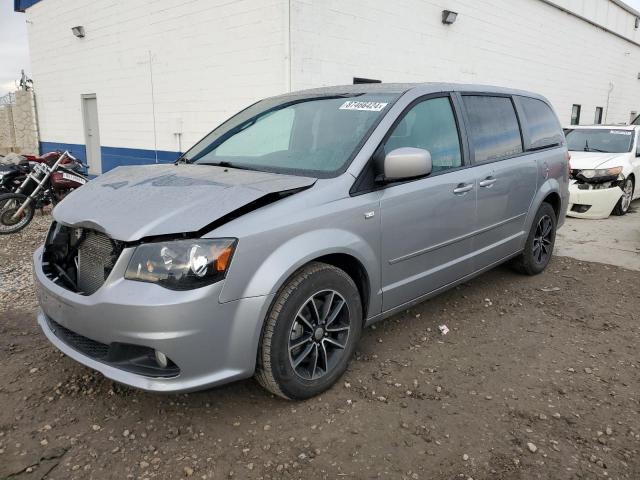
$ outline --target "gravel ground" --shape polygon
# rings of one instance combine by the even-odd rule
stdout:
[[[287,402],[267,394],[252,380],[189,395],[154,395],[119,386],[62,355],[48,343],[35,323],[36,304],[30,277],[30,253],[43,238],[49,218],[38,217],[26,232],[0,240],[0,478],[22,479],[129,478],[309,478],[488,479],[551,479],[640,478],[639,299],[638,272],[556,256],[545,274],[523,278],[503,266],[365,331],[358,354],[343,379],[322,397],[299,403]],[[438,324],[447,324],[451,331],[444,337],[437,332]]]

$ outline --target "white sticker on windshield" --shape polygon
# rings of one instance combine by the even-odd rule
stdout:
[[[632,133],[632,131],[616,130],[610,130],[610,134],[625,135],[631,135]]]
[[[352,110],[367,111],[378,112],[383,110],[389,103],[376,102],[354,101],[347,101],[341,105],[338,109],[345,110]]]

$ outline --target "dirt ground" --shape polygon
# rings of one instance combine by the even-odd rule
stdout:
[[[120,386],[62,355],[49,344],[35,323],[36,306],[30,278],[30,254],[45,232],[48,218],[39,218],[24,234],[0,239],[0,478],[23,479],[125,478],[374,479],[551,479],[640,478],[640,325],[640,273],[611,266],[557,257],[543,275],[525,278],[503,266],[365,331],[356,357],[342,380],[322,397],[299,403],[287,402],[266,393],[252,380],[190,395],[152,395]],[[436,328],[445,323],[451,331],[443,337]]]

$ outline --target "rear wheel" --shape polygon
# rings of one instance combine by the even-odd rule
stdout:
[[[513,262],[514,268],[522,273],[529,275],[535,275],[541,273],[547,266],[551,258],[555,242],[556,229],[557,221],[555,212],[553,208],[550,204],[545,202],[540,207],[535,217],[523,251]]]
[[[634,182],[632,178],[628,177],[625,180],[621,188],[623,193],[618,202],[614,208],[612,212],[613,215],[620,216],[625,215],[629,210],[633,196],[634,190]]]
[[[27,205],[19,215],[15,215],[23,204],[29,200],[27,196],[15,193],[0,195],[0,234],[9,234],[18,232],[27,226],[31,221],[34,215],[34,207],[32,202]]]
[[[266,320],[259,350],[256,377],[260,384],[272,393],[288,399],[305,399],[319,394],[329,388],[345,371],[361,333],[362,325],[362,309],[358,290],[352,279],[343,271],[333,266],[321,263],[311,263],[297,272],[288,282],[278,295]]]

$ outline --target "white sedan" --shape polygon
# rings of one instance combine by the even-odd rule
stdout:
[[[640,125],[603,126],[572,126],[564,130],[571,157],[571,177],[569,205],[567,215],[582,218],[599,219],[606,218],[610,215],[623,215],[628,212],[632,200],[640,196],[640,188],[635,188],[640,175]]]

